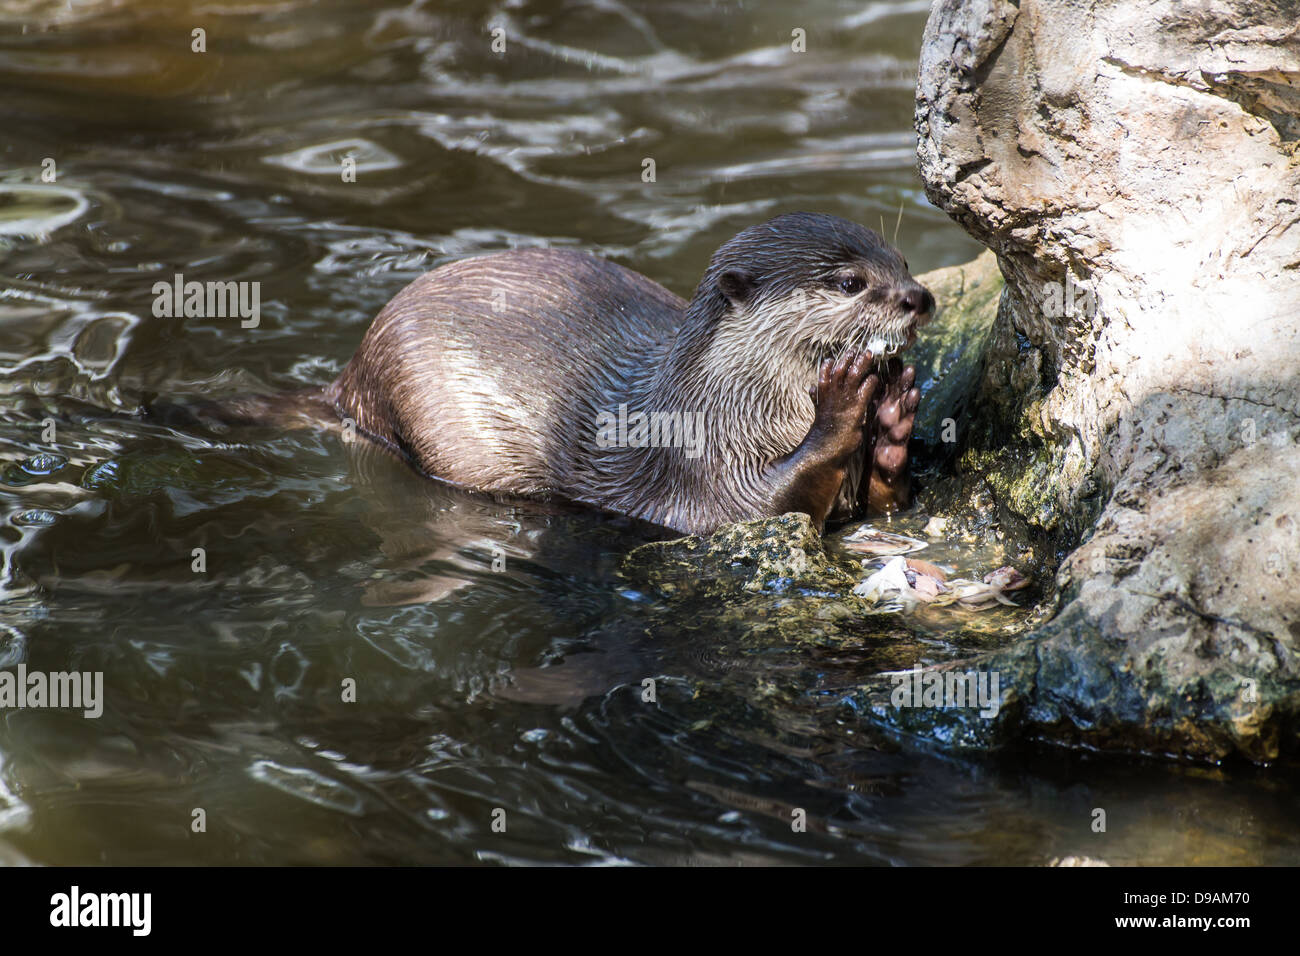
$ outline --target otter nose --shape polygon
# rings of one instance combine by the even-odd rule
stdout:
[[[934,299],[930,292],[921,286],[917,285],[902,290],[899,299],[899,306],[905,312],[917,318],[928,317],[934,312]]]

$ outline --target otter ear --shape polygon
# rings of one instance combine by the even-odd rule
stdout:
[[[753,288],[753,280],[749,275],[739,270],[732,270],[724,271],[718,278],[718,285],[723,294],[734,304],[738,305],[744,303],[749,297]]]

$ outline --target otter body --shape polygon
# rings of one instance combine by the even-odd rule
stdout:
[[[689,532],[708,532],[722,523],[800,509],[819,521],[865,504],[885,509],[907,503],[906,448],[918,397],[911,372],[895,360],[878,367],[879,354],[905,348],[934,301],[907,273],[903,259],[872,231],[829,215],[792,214],[746,230],[720,248],[689,304],[643,275],[586,253],[549,249],[516,250],[459,261],[433,270],[407,286],[378,314],[349,365],[325,393],[328,401],[360,430],[401,453],[428,475],[480,491],[528,496],[558,495]]]

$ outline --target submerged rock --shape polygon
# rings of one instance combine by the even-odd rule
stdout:
[[[694,536],[639,546],[625,557],[620,570],[637,602],[643,629],[654,645],[685,643],[711,681],[721,679],[753,687],[754,700],[814,700],[829,707],[824,712],[835,719],[846,694],[851,705],[865,676],[907,667],[937,651],[936,636],[966,647],[999,647],[1006,643],[1005,636],[991,637],[989,632],[1004,624],[1012,609],[975,613],[945,609],[935,612],[945,618],[938,627],[916,615],[888,612],[874,601],[857,596],[852,591],[866,575],[860,556],[817,534],[806,514],[788,515],[725,526],[709,536]],[[853,719],[855,738],[876,745],[885,738],[876,728],[864,728]]]
[[[859,580],[851,565],[830,555],[807,514],[791,513],[779,517],[727,525],[707,537],[698,535],[643,545],[630,552],[623,564],[624,574],[665,596],[704,596],[740,593],[776,593],[802,590],[817,593],[843,595],[850,593]]]

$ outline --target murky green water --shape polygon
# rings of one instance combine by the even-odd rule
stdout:
[[[146,396],[176,401],[326,384],[350,355],[370,318],[409,279],[444,259],[520,244],[566,244],[601,251],[688,295],[712,249],[743,226],[786,210],[821,209],[894,231],[916,272],[972,258],[978,247],[924,201],[914,171],[911,94],[925,1],[738,4],[582,2],[433,3],[0,0],[0,257],[0,533],[3,545],[0,665],[104,673],[103,716],[44,708],[0,711],[0,860],[63,863],[697,862],[1036,863],[1072,854],[1123,862],[1297,862],[1295,782],[1277,772],[1224,772],[1028,753],[959,761],[880,735],[840,706],[836,691],[894,664],[887,646],[869,643],[835,652],[754,643],[663,619],[615,574],[618,558],[642,538],[618,521],[449,493],[392,461],[311,431],[221,433],[169,426],[135,414]],[[180,272],[190,279],[261,282],[261,320],[154,317],[152,285]],[[341,181],[338,158],[356,156],[357,182]],[[1091,833],[1092,808],[1108,809],[1108,833]],[[788,52],[793,28],[807,30],[808,53]],[[643,678],[657,679],[658,705],[641,702]],[[490,50],[492,26],[505,27],[506,55]],[[791,831],[793,807],[808,811],[808,832]],[[641,182],[641,159],[656,159],[657,182]],[[207,53],[191,51],[193,29],[206,29]],[[957,652],[935,639],[931,658]]]

